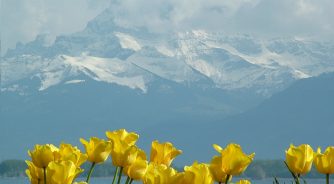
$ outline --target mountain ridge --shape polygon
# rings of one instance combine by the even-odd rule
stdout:
[[[291,90],[290,86],[298,85],[306,81],[315,80],[314,85],[320,90],[331,85],[332,77],[324,84],[319,82],[323,73],[334,72],[334,44],[292,39],[261,39],[245,35],[230,35],[200,30],[193,30],[175,33],[152,33],[142,28],[121,27],[114,22],[114,18],[108,9],[88,23],[84,30],[68,35],[59,36],[52,45],[45,46],[43,36],[38,36],[35,41],[24,44],[18,44],[16,49],[9,50],[5,56],[1,58],[1,121],[4,128],[0,138],[0,143],[3,147],[0,160],[12,157],[23,158],[26,150],[36,143],[58,143],[62,141],[78,144],[79,137],[99,136],[104,137],[103,132],[109,129],[123,128],[143,132],[143,140],[138,141],[141,146],[149,146],[148,142],[156,138],[162,141],[171,141],[178,145],[185,145],[185,151],[192,153],[200,159],[210,152],[213,140],[224,140],[216,142],[223,144],[227,141],[240,141],[246,150],[259,150],[259,157],[267,157],[263,149],[251,138],[247,139],[247,133],[259,140],[268,147],[266,140],[276,141],[278,134],[271,134],[263,130],[268,139],[261,137],[260,125],[256,123],[266,109],[261,103],[273,102],[280,95]],[[286,117],[296,120],[295,126],[300,126],[305,118],[298,119],[303,112],[308,116],[312,113],[302,108],[294,112],[297,117],[291,117],[284,111]],[[270,121],[264,128],[271,125],[279,130],[281,123],[277,114],[271,114],[274,120],[263,118],[260,122]],[[274,102],[281,105],[283,109],[291,104],[288,100],[280,99]],[[332,97],[328,94],[309,93],[309,98]],[[328,100],[322,102],[330,107],[325,117],[331,119],[332,107]],[[24,140],[11,139],[7,137],[26,135]],[[279,149],[271,149],[273,156],[279,158]],[[284,149],[287,139],[277,144],[280,149]],[[271,107],[271,113],[276,113],[282,110]],[[194,140],[199,147],[189,148]],[[235,124],[243,130],[238,134],[232,134],[239,131]],[[305,104],[295,102],[304,108]],[[299,99],[304,97],[300,91]],[[292,133],[281,130],[286,134]],[[254,122],[249,125],[248,120]]]
[[[215,87],[225,90],[253,89],[253,92],[268,97],[288,86],[292,82],[302,78],[316,76],[322,73],[334,71],[333,57],[334,45],[318,42],[310,42],[291,39],[287,40],[282,39],[264,40],[245,35],[238,35],[234,36],[200,30],[164,34],[152,33],[143,28],[121,27],[114,22],[114,16],[109,8],[89,22],[84,30],[68,35],[58,36],[53,44],[46,47],[44,43],[45,35],[37,36],[35,40],[26,44],[18,44],[16,48],[8,51],[2,59],[2,71],[10,71],[19,68],[27,69],[31,65],[26,65],[24,60],[39,60],[34,63],[42,63],[61,63],[67,61],[58,58],[72,57],[78,60],[84,57],[92,60],[96,58],[113,60],[119,65],[124,67],[124,63],[131,63],[159,76],[177,82],[194,81],[192,71],[196,71],[197,77],[207,78],[213,81]],[[44,64],[40,64],[32,75],[47,75]],[[5,72],[2,82],[2,86],[12,78],[18,78],[12,74],[7,76]],[[141,85],[140,89],[145,92],[143,85],[147,86],[148,81],[141,81],[137,86]],[[34,77],[30,75],[25,75],[16,80]],[[132,67],[124,69],[123,73],[130,72]],[[144,72],[135,76],[139,78],[145,76]],[[12,61],[23,60],[11,66]],[[74,76],[61,76],[64,80]],[[93,67],[98,67],[99,62],[95,62]],[[98,81],[108,82],[99,77]],[[55,68],[54,73],[60,73]],[[111,74],[115,71],[105,71]],[[119,76],[119,80],[126,80]],[[112,81],[116,83],[123,83],[118,81]],[[127,85],[132,89],[132,85]]]

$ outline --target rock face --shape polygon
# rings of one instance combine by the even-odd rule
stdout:
[[[200,30],[165,34],[152,33],[142,28],[126,28],[115,24],[111,11],[107,9],[89,23],[83,31],[67,35],[59,36],[51,46],[45,46],[45,35],[40,35],[31,43],[17,44],[16,48],[8,51],[1,59],[1,122],[4,128],[0,136],[0,141],[11,141],[3,145],[7,147],[0,158],[23,157],[28,147],[43,140],[50,142],[62,141],[77,142],[78,137],[103,134],[104,130],[122,127],[145,130],[155,126],[163,127],[174,123],[180,126],[189,126],[188,122],[197,123],[213,123],[224,118],[241,113],[253,108],[272,95],[285,89],[298,80],[316,76],[328,72],[334,71],[334,44],[290,39],[280,39],[264,40],[245,35],[228,35]],[[16,134],[27,136],[24,140],[6,140]]]

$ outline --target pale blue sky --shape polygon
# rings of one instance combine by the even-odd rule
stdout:
[[[2,0],[1,13],[1,38],[3,51],[9,48],[13,48],[18,41],[25,42],[33,40],[38,33],[46,33],[50,35],[50,42],[58,35],[71,33],[83,29],[88,20],[94,17],[112,2],[113,7],[118,23],[129,26],[144,26],[149,28],[150,30],[158,32],[194,29],[204,29],[218,31],[222,31],[228,33],[244,33],[253,34],[257,36],[288,36],[305,38],[326,39],[326,40],[334,38],[334,22],[331,17],[334,17],[334,0],[328,0],[215,0],[101,0]]]

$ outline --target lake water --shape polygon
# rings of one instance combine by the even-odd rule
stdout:
[[[29,181],[25,178],[0,178],[0,184],[29,184]],[[92,178],[90,184],[110,184],[112,180],[112,178]],[[272,184],[272,180],[270,179],[266,180],[253,180],[252,183],[255,184]],[[316,179],[310,179],[306,181],[309,183],[307,184],[324,184],[325,182],[324,180]],[[289,180],[284,180],[287,181],[291,181]],[[291,182],[287,182],[285,183],[289,183]],[[84,179],[80,180],[83,181]],[[282,181],[283,183],[283,180]]]

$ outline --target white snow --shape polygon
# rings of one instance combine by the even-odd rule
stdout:
[[[145,80],[143,76],[139,74],[132,73],[131,70],[132,65],[118,59],[101,58],[89,56],[76,57],[64,56],[65,60],[64,61],[65,63],[70,65],[73,67],[89,76],[95,80],[104,82],[113,83],[124,86],[134,89],[139,89],[145,92],[147,91],[146,84]]]
[[[127,49],[131,49],[135,51],[137,51],[141,49],[141,45],[137,42],[135,38],[127,34],[118,32],[115,32],[115,35],[119,38],[120,42],[122,48]]]
[[[66,81],[65,84],[73,84],[82,83],[86,81],[84,80],[69,80],[71,81]]]
[[[35,74],[39,72],[40,68],[47,66],[47,62],[44,62],[45,60],[38,56],[26,55],[22,55],[22,56],[11,58],[7,58],[1,61],[1,85],[6,85],[13,82],[20,80],[28,76]]]
[[[156,49],[162,54],[169,57],[174,57],[175,55],[175,53],[170,49],[165,46],[161,45],[162,46],[157,46]]]
[[[312,77],[312,76],[306,74],[300,71],[296,70],[294,70],[294,75],[296,79],[300,79]]]
[[[38,90],[41,91],[45,90],[51,87],[62,83],[66,84],[70,84],[84,82],[84,80],[80,80],[80,78],[75,78],[83,74],[97,81],[106,82],[128,87],[132,89],[138,89],[145,93],[147,90],[146,84],[148,81],[147,73],[130,63],[114,58],[104,58],[94,57],[83,54],[82,56],[74,57],[63,55],[57,57],[53,59],[43,59],[39,57],[27,56],[21,59],[25,61],[6,61],[0,65],[3,69],[3,77],[2,86],[6,85],[15,81],[27,78],[32,78],[36,77],[40,79],[41,83]],[[11,91],[17,88],[6,88]]]
[[[162,78],[180,83],[186,81],[193,81],[197,80],[198,77],[188,65],[182,61],[172,57],[155,58],[142,56],[138,54],[136,54],[130,57],[129,57],[127,61],[131,62],[132,64],[152,73]]]
[[[219,69],[211,65],[205,61],[198,59],[200,60],[189,61],[188,64],[189,64],[195,69],[201,73],[205,75],[210,78],[215,76],[219,78],[222,76],[221,70],[220,72]]]
[[[247,55],[240,52],[231,46],[227,44],[220,43],[216,43],[208,41],[209,42],[204,42],[210,47],[215,48],[219,48],[223,49],[227,51],[233,55],[237,56],[252,64],[260,66],[265,68],[272,69],[278,69],[282,67],[286,67],[291,69],[293,75],[298,79],[310,77],[311,75],[305,73],[301,71],[302,67],[300,65],[296,65],[295,58],[292,57],[285,54],[278,55],[277,53],[271,52],[263,45],[262,46],[262,51],[260,54],[254,55]]]
[[[202,30],[193,30],[192,33],[193,33],[195,37],[200,38],[207,38],[208,37],[208,33],[206,31]]]
[[[164,79],[181,83],[187,81],[197,81],[203,78],[210,78],[216,86],[226,89],[234,89],[255,87],[265,91],[269,88],[274,88],[288,81],[320,75],[321,73],[334,71],[332,45],[322,45],[322,43],[302,42],[298,38],[287,40],[259,40],[248,37],[244,38],[263,47],[254,52],[248,52],[242,50],[243,42],[243,37],[229,36],[219,33],[211,33],[200,30],[158,36],[151,38],[136,37],[127,33],[117,32],[111,33],[117,37],[122,48],[134,50],[133,54],[125,60],[114,58],[104,58],[89,56],[89,51],[82,50],[83,54],[77,57],[63,55],[52,58],[30,55],[21,55],[10,58],[6,58],[1,62],[2,74],[1,86],[10,91],[18,90],[14,87],[9,87],[19,80],[32,78],[37,76],[42,81],[39,90],[45,90],[53,86],[61,84],[72,84],[84,82],[82,75],[97,81],[115,84],[146,92],[148,84],[154,76],[158,76]],[[97,44],[94,48],[103,50],[102,44]]]
[[[58,71],[54,72],[46,72],[42,74],[38,75],[41,79],[41,85],[39,89],[39,91],[42,91],[50,87],[58,84],[62,81],[63,75],[62,76],[63,72],[61,71]]]

